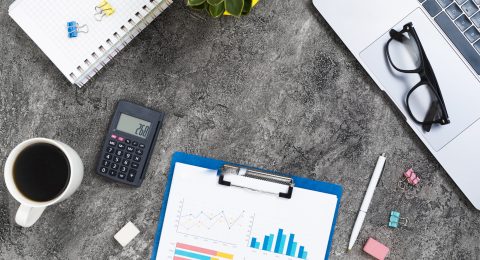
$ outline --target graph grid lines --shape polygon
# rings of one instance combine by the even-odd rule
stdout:
[[[238,209],[210,209],[203,206],[205,204],[191,201],[186,202],[184,198],[180,203],[177,214],[176,232],[183,235],[191,236],[216,242],[235,246],[248,243],[255,216],[244,210]]]

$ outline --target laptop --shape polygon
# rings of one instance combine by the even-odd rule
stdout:
[[[314,5],[381,89],[387,94],[404,116],[406,121],[474,206],[480,210],[480,40],[480,0],[364,0],[360,1],[348,0],[313,0]],[[396,44],[387,47],[387,42],[392,38],[391,29],[401,32],[409,22],[413,26],[438,83],[449,118],[449,124],[433,124],[426,130],[421,119],[416,121],[412,114],[427,108],[412,108],[412,106],[421,107],[426,95],[419,94],[413,99],[407,94],[422,78],[416,73],[402,73],[392,66],[393,62],[387,57],[387,53],[393,53],[400,58],[402,65],[409,66],[409,62],[402,60],[416,59],[401,51],[406,48],[401,41],[392,40]],[[408,33],[404,33],[406,39],[411,39]],[[412,100],[407,104],[406,99]]]

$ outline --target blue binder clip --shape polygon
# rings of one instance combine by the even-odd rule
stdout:
[[[397,228],[400,226],[398,225],[406,226],[408,222],[408,219],[406,218],[402,218],[400,217],[400,213],[395,211],[391,211],[390,217],[389,221],[388,226],[392,228]]]
[[[67,27],[68,37],[71,38],[76,38],[78,35],[78,33],[88,33],[88,27],[89,26],[85,25],[80,26],[77,22],[73,21],[69,21],[71,22],[67,22]]]

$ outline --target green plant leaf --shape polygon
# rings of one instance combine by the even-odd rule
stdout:
[[[198,6],[203,4],[207,1],[205,0],[188,0],[187,3],[187,5],[192,7],[193,6]]]
[[[242,11],[242,15],[246,15],[251,12],[252,6],[252,0],[244,0],[244,6]]]
[[[207,0],[208,4],[211,5],[215,6],[218,5],[222,4],[224,1],[225,0]]]
[[[208,7],[208,11],[211,16],[217,18],[221,16],[222,16],[225,11],[225,5],[221,4],[217,5],[209,5]]]
[[[228,12],[234,16],[241,16],[244,4],[244,0],[225,0],[225,8]]]
[[[207,3],[205,2],[201,4],[196,6],[189,6],[193,9],[198,10],[202,10],[206,9]]]

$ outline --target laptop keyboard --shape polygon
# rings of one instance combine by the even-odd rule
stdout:
[[[419,0],[419,1],[434,20],[473,68],[476,72],[476,73],[480,75],[480,13],[480,0]]]

